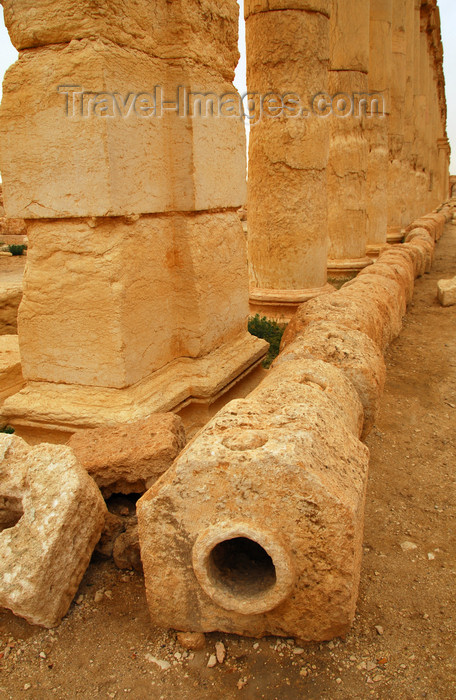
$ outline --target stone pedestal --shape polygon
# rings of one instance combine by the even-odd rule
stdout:
[[[248,247],[251,311],[269,314],[272,302],[274,316],[287,315],[294,306],[324,290],[327,282],[326,266],[328,243],[327,194],[327,171],[329,140],[329,121],[315,113],[319,108],[313,96],[328,92],[329,26],[329,2],[309,0],[298,2],[251,2],[246,4],[247,82],[249,91],[258,97],[274,94],[281,98],[286,108],[279,111],[268,101],[261,116],[257,103],[250,134],[249,152],[248,207]],[[300,105],[294,109],[291,93],[300,98]]]
[[[248,298],[245,241],[237,210],[245,201],[245,136],[241,119],[224,111],[219,98],[230,93],[235,102],[237,97],[231,82],[237,57],[237,2],[230,0],[219,9],[214,3],[210,32],[204,22],[199,2],[190,0],[183,11],[168,3],[126,2],[125,10],[129,23],[120,22],[115,13],[86,2],[75,10],[73,4],[65,1],[56,13],[47,1],[33,12],[27,3],[5,3],[5,18],[14,43],[23,53],[6,78],[0,117],[1,158],[6,214],[28,219],[29,249],[18,331],[26,388],[6,401],[2,414],[14,424],[70,430],[131,421],[157,411],[177,410],[191,402],[211,402],[262,360],[267,344],[247,334]]]

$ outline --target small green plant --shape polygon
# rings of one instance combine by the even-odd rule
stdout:
[[[275,321],[267,319],[265,316],[261,317],[258,313],[255,316],[250,318],[248,324],[248,329],[251,334],[255,336],[263,339],[270,343],[270,347],[263,364],[264,368],[268,368],[272,362],[279,353],[281,339],[287,324],[280,324]]]
[[[14,256],[19,256],[23,255],[25,250],[27,250],[27,245],[23,244],[13,244],[9,245],[9,252]]]
[[[6,424],[2,426],[0,426],[0,433],[12,434],[16,431],[15,430],[12,426]]]

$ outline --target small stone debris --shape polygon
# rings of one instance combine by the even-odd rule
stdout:
[[[166,671],[170,669],[171,665],[168,661],[160,659],[151,655],[151,654],[147,653],[146,655],[145,653],[145,659],[151,663],[153,663],[159,667],[162,671]]]
[[[216,652],[216,658],[218,663],[221,664],[223,663],[226,657],[226,650],[225,645],[221,642],[217,642],[215,646]]]
[[[107,590],[104,592],[104,596],[111,600],[112,598],[112,592],[111,590]]]
[[[182,647],[188,650],[194,651],[198,651],[204,649],[206,642],[204,633],[194,632],[181,632],[177,634],[177,640]]]
[[[341,684],[342,682],[342,680],[339,676],[337,679],[336,677],[336,682],[337,684]]]
[[[208,669],[209,668],[212,668],[216,666],[217,664],[217,658],[215,654],[211,654],[209,657],[207,664]]]
[[[242,679],[241,677],[237,683],[237,687],[240,691],[246,685],[248,681],[247,677],[243,677]]]
[[[381,625],[377,625],[376,624],[375,629],[378,635],[383,635],[384,630],[382,626]]]
[[[94,602],[97,603],[101,602],[103,600],[104,596],[104,591],[102,590],[97,590],[95,593],[94,598]]]
[[[84,594],[83,596],[82,594],[78,596],[75,602],[76,602],[77,605],[83,604],[82,603],[84,600]]]
[[[302,655],[304,653],[304,649],[300,647],[294,647],[293,650],[293,654],[296,655]]]
[[[417,549],[417,545],[414,543],[410,541],[405,541],[400,544],[401,549],[405,552],[405,551],[409,551]]]
[[[435,554],[431,552],[430,551],[427,555],[428,560],[433,561],[431,560],[435,560]]]
[[[25,683],[24,686],[24,690],[29,690],[31,688],[31,684],[29,683]]]

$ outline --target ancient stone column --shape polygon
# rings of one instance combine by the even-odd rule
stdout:
[[[250,0],[245,2],[247,57],[247,82],[249,93],[256,95],[256,109],[250,132],[248,194],[248,247],[250,286],[250,308],[252,313],[260,312],[278,318],[289,318],[299,303],[332,289],[327,283],[328,216],[327,193],[327,171],[329,140],[329,121],[324,116],[327,102],[328,82],[330,0]],[[286,106],[282,109],[268,100],[270,95],[276,95]],[[259,114],[260,96],[265,96],[263,115]],[[315,98],[318,94],[323,96],[322,105]],[[296,109],[296,97],[301,101]]]
[[[360,107],[360,97],[368,92],[370,0],[358,0],[348,3],[344,0],[334,0],[330,23],[331,30],[329,91],[333,99],[333,112],[330,118],[330,143],[328,169],[328,193],[330,204],[328,208],[329,248],[328,277],[350,277],[371,262],[366,256],[367,234],[367,179],[368,143],[366,136],[363,111]]]
[[[388,215],[388,164],[389,160],[388,139],[388,126],[390,111],[390,94],[392,59],[392,0],[370,0],[370,47],[369,92],[377,94],[382,98],[378,100],[380,109],[376,114],[372,101],[366,120],[366,130],[369,143],[368,170],[368,255],[376,256],[386,243]]]
[[[404,118],[404,139],[402,151],[402,160],[404,171],[404,195],[403,204],[404,208],[402,212],[401,227],[408,226],[413,219],[415,214],[414,209],[414,166],[413,157],[415,134],[414,125],[415,121],[414,110],[414,82],[415,60],[415,6],[416,0],[407,0],[406,9],[406,30],[405,34],[406,46],[406,78],[405,95]]]
[[[392,11],[392,61],[391,84],[391,109],[389,119],[389,132],[388,136],[389,148],[388,183],[388,224],[387,241],[392,244],[402,241],[403,215],[407,193],[408,165],[404,155],[405,120],[407,73],[407,43],[406,38],[407,16],[407,0],[393,0]]]
[[[28,219],[29,251],[18,330],[26,388],[6,402],[3,415],[16,425],[49,426],[66,430],[131,421],[158,411],[176,410],[192,401],[209,402],[260,361],[266,346],[247,333],[248,293],[245,241],[237,210],[245,201],[245,136],[239,108],[234,116],[222,99],[231,96],[231,106],[240,102],[232,84],[237,57],[238,6],[236,0],[176,3],[126,0],[119,15],[112,4],[44,0],[34,7],[26,0],[4,0],[5,21],[20,58],[6,75],[0,116],[1,166],[7,215]]]

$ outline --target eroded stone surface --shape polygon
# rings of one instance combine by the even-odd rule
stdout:
[[[18,337],[17,335],[2,335],[0,338],[0,403],[7,397],[20,390],[25,384],[22,373]]]
[[[42,444],[32,448],[15,435],[0,435],[0,491],[4,513],[10,513],[12,501],[20,518],[4,528],[0,535],[0,604],[31,623],[49,627],[57,626],[67,611],[88,564],[103,527],[106,507],[97,486],[78,462],[70,448],[65,446]]]
[[[360,570],[363,510],[368,458],[368,450],[335,419],[328,429],[328,417],[332,414],[308,404],[275,408],[250,399],[230,402],[187,447],[169,471],[138,501],[138,523],[149,607],[154,624],[184,631],[205,632],[216,630],[254,636],[270,634],[320,640],[346,633],[353,618]]]
[[[93,478],[107,499],[112,493],[143,493],[169,468],[185,444],[185,432],[181,418],[171,413],[165,414],[154,414],[144,420],[111,428],[103,428],[79,431],[70,438],[68,444],[73,450],[78,460]]]
[[[337,419],[353,434],[357,437],[361,436],[364,419],[363,407],[353,384],[349,381],[341,370],[327,362],[298,359],[291,356],[284,356],[282,362],[276,362],[257,388],[249,394],[249,398],[261,403],[281,408],[287,406],[304,404],[319,405],[333,412]]]
[[[163,3],[158,0],[111,0],[102,4],[85,0],[63,0],[57,4],[51,0],[42,0],[37,4],[31,0],[7,0],[3,3],[5,23],[9,31],[12,42],[18,50],[48,45],[69,43],[75,38],[80,39],[98,37],[122,46],[138,49],[151,55],[166,59],[190,58],[214,67],[231,79],[238,59],[237,47],[238,17],[239,9],[235,0],[183,0]]]
[[[341,328],[330,322],[316,321],[308,325],[303,334],[298,336],[282,350],[275,363],[279,364],[287,360],[287,356],[303,359],[314,360],[321,360],[332,364],[342,370],[355,387],[364,409],[364,420],[363,437],[367,436],[375,421],[385,381],[386,371],[383,357],[378,345],[364,333],[359,331],[346,328]]]

